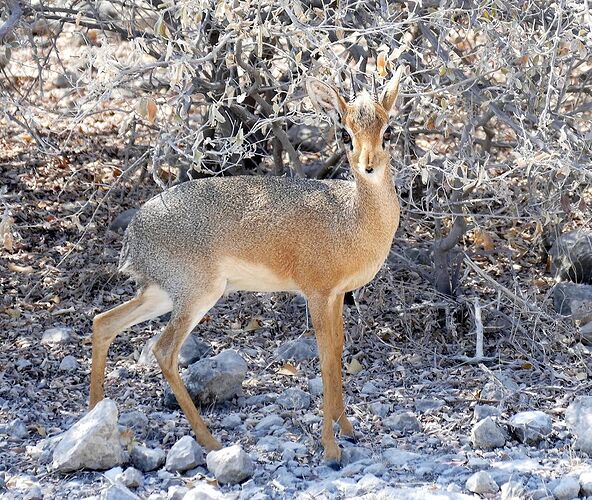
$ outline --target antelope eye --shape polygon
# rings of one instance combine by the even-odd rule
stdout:
[[[390,141],[392,137],[392,131],[390,127],[389,128],[388,126],[383,135],[383,141],[386,142]]]
[[[341,132],[341,139],[344,144],[351,144],[351,137],[348,132],[344,129],[342,129]]]

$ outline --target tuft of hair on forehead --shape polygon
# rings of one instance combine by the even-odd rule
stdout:
[[[386,118],[386,113],[382,110],[381,110],[376,102],[366,90],[364,90],[357,96],[355,100],[350,103],[350,107],[349,114],[351,121],[360,127],[366,127],[372,125],[378,120]]]

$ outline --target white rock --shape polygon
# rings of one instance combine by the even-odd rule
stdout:
[[[493,406],[489,405],[476,405],[474,408],[473,422],[477,422],[487,417],[497,417],[501,416],[501,411],[497,408]]]
[[[390,405],[386,403],[378,402],[372,402],[374,403],[370,403],[368,407],[370,412],[375,415],[384,418],[389,413],[390,409]]]
[[[582,493],[587,496],[592,496],[592,470],[584,472],[580,474],[579,479],[580,484]]]
[[[422,413],[427,412],[432,410],[437,411],[441,409],[445,404],[443,400],[436,398],[424,398],[422,399],[418,399],[415,403],[415,407],[416,411]]]
[[[79,365],[75,357],[70,355],[66,355],[62,360],[58,368],[62,371],[72,371],[76,370],[79,366]]]
[[[416,453],[410,452],[396,448],[390,448],[385,450],[384,450],[382,454],[383,458],[388,464],[396,467],[400,467],[404,465],[419,459],[421,455]]]
[[[140,498],[123,485],[118,483],[115,483],[102,492],[100,496],[100,500],[140,500]]]
[[[182,485],[176,484],[169,487],[167,491],[167,500],[182,500],[190,489]]]
[[[158,468],[164,464],[166,456],[164,451],[159,448],[153,449],[140,445],[136,444],[132,449],[130,458],[133,465],[143,472],[149,472]]]
[[[53,454],[53,469],[62,472],[68,472],[83,468],[95,470],[102,470],[111,468],[126,461],[128,457],[121,444],[119,430],[117,423],[118,412],[115,403],[108,399],[104,399],[91,411],[64,433],[62,438],[55,448]]]
[[[142,487],[144,483],[144,478],[142,473],[137,469],[133,467],[128,467],[120,476],[118,479],[128,488],[135,488]]]
[[[565,413],[565,418],[568,425],[575,437],[574,447],[587,453],[592,455],[592,432],[589,430],[592,429],[592,396],[582,396],[576,398],[568,407]]]
[[[383,420],[383,424],[387,429],[403,433],[411,433],[420,431],[420,424],[416,416],[410,412],[402,412],[389,416]]]
[[[43,335],[41,340],[41,344],[46,345],[64,344],[69,341],[72,333],[73,333],[73,329],[68,327],[57,327],[55,328],[51,328],[45,331]]]
[[[499,487],[488,472],[484,471],[479,471],[470,476],[466,482],[466,489],[474,493],[481,494],[494,494],[499,491]]]
[[[505,444],[506,440],[505,434],[495,421],[493,421],[491,417],[487,417],[475,424],[471,432],[471,440],[475,448],[490,449],[501,447]]]
[[[508,481],[501,486],[501,500],[521,500],[527,498],[526,491],[522,483],[518,481]]]
[[[213,486],[204,482],[197,485],[187,492],[183,498],[183,500],[224,500],[225,495]]]
[[[542,439],[550,434],[552,430],[552,421],[550,416],[541,411],[526,411],[517,413],[511,417],[509,423],[514,433],[520,442],[530,444],[536,444]]]
[[[315,377],[317,378],[309,379],[308,381],[308,385],[309,391],[311,395],[316,396],[322,395],[323,391],[323,387],[322,378],[320,377]]]
[[[558,481],[552,488],[552,492],[554,496],[557,500],[570,500],[578,497],[580,489],[580,483],[577,477],[573,476],[565,476]]]
[[[165,467],[166,470],[176,472],[182,472],[188,470],[205,463],[204,458],[204,451],[194,438],[188,436],[184,436],[175,443],[170,450],[167,456]]]
[[[242,482],[254,474],[254,465],[248,454],[238,445],[234,445],[220,450],[208,453],[207,458],[207,467],[209,471],[213,473],[218,481],[222,484],[236,484]]]

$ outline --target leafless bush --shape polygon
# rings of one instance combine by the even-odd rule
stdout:
[[[409,66],[398,122],[396,170],[404,207],[403,227],[415,235],[415,244],[431,249],[425,274],[443,295],[471,294],[471,288],[481,287],[493,294],[484,309],[499,310],[500,292],[511,308],[537,308],[536,288],[531,283],[538,276],[523,269],[536,262],[532,250],[566,225],[590,224],[592,116],[591,14],[588,1],[500,0],[347,1],[303,0],[273,2],[268,0],[100,1],[52,1],[27,4],[11,0],[5,8],[0,36],[10,59],[2,63],[1,112],[6,123],[25,128],[47,154],[60,155],[57,140],[38,131],[38,118],[48,113],[72,129],[102,112],[116,115],[121,139],[127,143],[125,168],[148,163],[156,181],[163,185],[172,178],[163,175],[172,167],[180,169],[179,179],[223,174],[295,175],[321,178],[347,175],[341,153],[334,145],[332,129],[311,113],[304,95],[303,79],[310,76],[332,81],[348,96],[352,87],[381,85],[399,63]],[[57,84],[65,88],[50,107],[40,105],[42,95]],[[495,263],[498,272],[491,276],[474,259]],[[397,262],[409,262],[401,252]]]

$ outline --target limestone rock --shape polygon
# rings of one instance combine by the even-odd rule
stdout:
[[[238,445],[234,445],[220,450],[208,453],[207,458],[207,466],[209,471],[213,473],[218,481],[222,484],[236,484],[242,482],[254,474],[254,465],[248,454]]]
[[[118,424],[118,412],[115,403],[108,399],[103,399],[91,411],[64,433],[62,438],[55,448],[53,454],[53,469],[62,472],[69,472],[79,469],[104,470],[125,462],[127,458],[127,454],[121,445]]]

